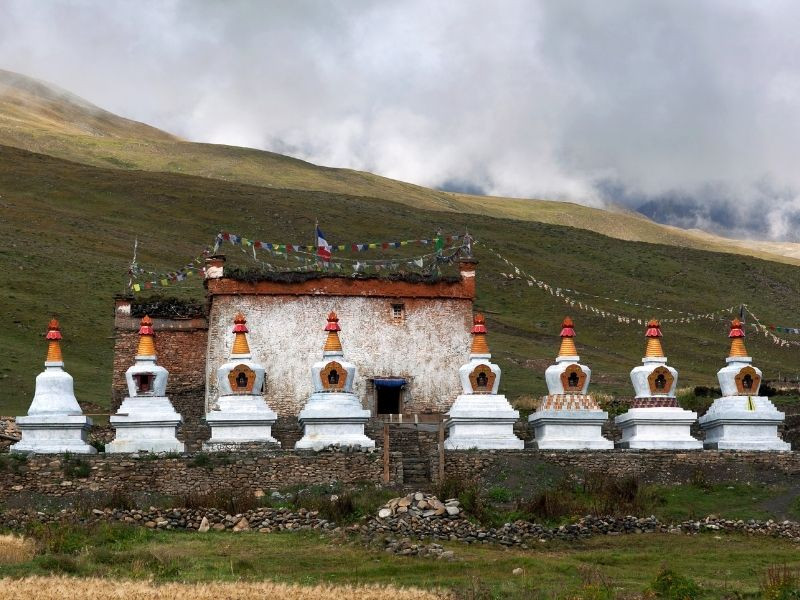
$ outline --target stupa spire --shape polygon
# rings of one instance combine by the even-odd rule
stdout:
[[[647,324],[647,329],[645,335],[647,339],[645,358],[665,358],[660,339],[662,335],[659,321],[655,319],[651,319]]]
[[[62,337],[58,320],[54,318],[50,320],[48,327],[48,331],[45,337],[48,341],[48,347],[46,359],[46,362],[63,362],[60,344]]]
[[[745,332],[744,334],[743,323],[738,318],[734,318],[731,323],[730,327],[729,338],[731,338],[731,344],[729,356],[730,358],[743,357],[747,357],[748,355],[744,342]]]
[[[141,319],[139,333],[139,337],[140,335],[137,352],[137,356],[156,356],[156,351],[154,343],[154,331],[152,325],[152,319],[146,315]]]
[[[577,350],[574,341],[575,333],[573,320],[569,317],[565,317],[562,323],[562,329],[560,335],[562,339],[559,352],[559,356],[577,356]]]
[[[342,348],[338,333],[341,329],[338,323],[339,319],[335,312],[331,311],[327,318],[327,323],[324,330],[327,332],[327,337],[323,349],[325,353],[334,352],[342,353]]]
[[[484,317],[481,313],[477,313],[474,317],[473,322],[473,326],[471,332],[473,336],[471,350],[471,354],[489,355],[490,353],[486,337],[487,330]]]
[[[247,337],[248,329],[246,326],[246,319],[242,313],[237,313],[234,319],[234,326],[233,330],[234,336],[234,341],[232,349],[232,355],[249,355],[250,351]]]

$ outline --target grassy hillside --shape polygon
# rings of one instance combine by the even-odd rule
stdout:
[[[58,315],[63,325],[65,359],[80,398],[106,404],[110,395],[113,309],[112,294],[122,291],[134,236],[140,239],[140,263],[169,271],[186,263],[222,229],[265,240],[306,241],[317,217],[333,243],[428,236],[436,229],[469,232],[552,285],[686,311],[705,312],[744,301],[768,322],[787,323],[797,320],[800,269],[789,265],[679,247],[624,241],[569,227],[445,211],[415,210],[404,204],[328,192],[283,190],[170,173],[142,172],[87,166],[13,148],[0,147],[0,342],[0,413],[18,413],[27,408],[45,351],[42,335],[52,313]],[[504,370],[502,389],[512,397],[544,393],[543,371],[556,354],[560,319],[568,312],[576,318],[580,355],[594,369],[594,390],[630,394],[628,372],[640,359],[644,350],[643,329],[583,313],[544,292],[501,276],[502,264],[478,245],[479,270],[477,306],[488,313],[492,350]],[[680,372],[680,385],[711,384],[728,350],[724,323],[703,322],[665,327],[664,345],[672,363]],[[749,337],[747,346],[768,378],[788,369],[799,370],[800,350],[779,348],[759,337]],[[598,300],[597,306],[645,319],[654,312]],[[179,289],[185,294],[203,295],[201,283],[188,281]],[[245,260],[239,248],[226,248],[231,259]]]
[[[85,164],[119,169],[173,172],[272,188],[330,192],[391,201],[426,210],[468,213],[521,220],[574,226],[624,240],[658,243],[700,249],[749,255],[800,265],[800,244],[734,241],[701,232],[692,232],[660,225],[632,212],[600,210],[575,204],[537,200],[497,198],[447,193],[354,170],[322,167],[278,154],[245,148],[187,142],[151,127],[112,115],[69,93],[42,82],[0,69],[0,143]]]

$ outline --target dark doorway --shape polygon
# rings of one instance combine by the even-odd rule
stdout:
[[[400,403],[400,398],[401,388],[399,387],[376,386],[377,404],[377,414],[401,414]]]

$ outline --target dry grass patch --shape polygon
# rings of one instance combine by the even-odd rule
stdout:
[[[17,564],[29,561],[35,556],[35,545],[33,541],[20,536],[7,534],[5,535],[0,535],[0,565]]]
[[[0,579],[0,588],[8,597],[25,598],[29,600],[62,600],[67,589],[72,597],[87,598],[99,600],[124,598],[128,600],[149,600],[167,598],[174,600],[252,600],[258,598],[274,598],[280,600],[380,600],[387,598],[398,600],[433,600],[452,597],[445,593],[437,593],[411,588],[401,588],[390,586],[330,586],[326,585],[308,586],[267,582],[251,583],[216,583],[194,584],[173,583],[161,584],[145,581],[129,581],[97,578],[81,579],[62,577],[31,577],[22,579]]]

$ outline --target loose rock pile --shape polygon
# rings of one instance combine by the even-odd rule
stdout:
[[[409,517],[426,518],[455,517],[461,513],[460,504],[457,499],[450,499],[442,502],[435,496],[419,492],[415,492],[402,497],[392,499],[379,510],[377,515],[379,519],[385,519],[393,517]]]
[[[451,550],[447,550],[439,544],[434,543],[426,544],[417,544],[412,542],[408,537],[402,539],[388,538],[384,540],[385,552],[403,556],[416,556],[434,558],[441,560],[455,560],[455,553]]]
[[[15,418],[13,417],[0,416],[0,450],[4,450],[20,439],[21,434],[15,423]]]

